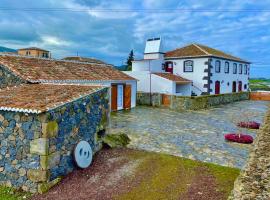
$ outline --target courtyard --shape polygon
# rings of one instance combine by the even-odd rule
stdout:
[[[224,134],[239,131],[244,132],[256,137],[256,130],[239,129],[235,124],[240,120],[247,120],[251,118],[258,122],[262,122],[268,106],[268,102],[260,101],[242,101],[213,108],[206,110],[194,111],[176,112],[168,109],[140,106],[130,111],[125,111],[113,113],[110,122],[110,133],[127,133],[131,139],[130,148],[164,153],[201,161],[208,162],[230,167],[243,168],[248,157],[249,151],[252,149],[253,145],[231,143],[224,140]]]

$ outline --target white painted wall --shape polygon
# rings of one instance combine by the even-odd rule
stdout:
[[[153,89],[151,89],[153,93],[171,94],[175,94],[174,82],[167,79],[166,79],[154,74],[152,74],[151,77],[151,84],[152,82],[151,88]]]
[[[192,91],[196,93],[197,95],[201,95],[202,92],[207,92],[207,89],[202,87],[205,84],[207,84],[207,80],[203,80],[203,76],[207,76],[207,72],[204,72],[205,69],[209,67],[204,63],[208,61],[208,58],[194,58],[192,59],[169,59],[165,61],[172,61],[174,64],[173,73],[189,80],[193,81],[193,84],[195,88]],[[186,60],[192,60],[194,65],[193,66],[193,72],[184,72],[184,61],[188,61]]]
[[[147,53],[149,54],[144,54],[144,59],[163,59],[164,58],[164,54],[158,53]]]
[[[237,83],[236,90],[238,93],[238,81],[242,81],[242,91],[248,91],[249,75],[244,73],[244,67],[245,63],[236,62],[234,61],[230,61],[222,59],[213,58],[211,64],[212,62],[213,69],[212,67],[211,71],[213,75],[211,78],[212,82],[211,87],[212,91],[211,94],[215,94],[215,83],[216,81],[220,81],[220,93],[231,93],[232,91],[232,85],[233,81],[236,81]],[[216,73],[215,70],[215,64],[216,60],[219,60],[221,63],[221,68],[220,73]],[[226,61],[229,62],[230,66],[229,67],[229,73],[225,73],[225,63]],[[233,74],[233,63],[236,63],[237,65],[237,74]],[[243,70],[242,74],[239,74],[239,64],[242,64],[243,66]],[[247,89],[244,89],[244,85],[246,84],[247,85]],[[250,67],[248,63],[248,68]],[[228,84],[229,82],[229,86]]]
[[[175,83],[175,87],[176,95],[181,96],[191,96],[191,90],[192,86],[191,88],[191,83],[187,84],[179,84]]]
[[[133,61],[132,64],[132,72],[139,71],[147,71],[158,72],[162,72],[162,67],[163,59],[157,59],[155,60],[145,60]]]

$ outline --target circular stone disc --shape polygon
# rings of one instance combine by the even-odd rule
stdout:
[[[86,141],[80,141],[76,146],[74,150],[74,158],[76,163],[79,168],[85,168],[89,167],[92,161],[93,152],[92,151],[90,144]]]

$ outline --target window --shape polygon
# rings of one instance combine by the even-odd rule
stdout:
[[[247,84],[245,84],[244,87],[245,91],[247,88]]]
[[[229,62],[225,62],[225,67],[224,71],[225,73],[229,73]]]
[[[26,51],[26,55],[30,55],[32,53],[30,51]]]
[[[193,61],[191,60],[186,60],[188,61],[184,61],[184,72],[193,72]]]
[[[233,65],[233,74],[237,74],[237,64],[235,62]]]
[[[248,66],[246,65],[244,65],[244,74],[248,74]]]
[[[48,53],[42,53],[42,57],[47,58],[48,58]]]
[[[239,64],[239,74],[242,74],[243,66],[242,64]]]
[[[215,63],[215,71],[216,73],[220,73],[221,65],[221,63],[218,59]]]

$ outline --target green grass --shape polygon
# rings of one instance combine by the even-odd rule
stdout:
[[[3,200],[20,200],[26,199],[31,196],[30,195],[30,194],[25,192],[19,191],[12,188],[7,187],[3,186],[0,186],[0,199]]]
[[[240,173],[240,170],[233,168],[225,167],[208,163],[205,163],[168,155],[139,151],[141,152],[134,152],[129,155],[130,160],[138,159],[143,160],[135,173],[134,179],[138,181],[138,177],[142,177],[138,185],[125,193],[115,197],[116,200],[133,200],[142,199],[146,200],[165,199],[181,199],[181,196],[186,193],[190,184],[196,180],[198,173],[201,173],[200,169],[205,169],[207,175],[214,177],[217,186],[216,186],[215,190],[220,192],[226,200],[233,188],[234,181]]]
[[[270,91],[270,86],[269,88],[270,80],[268,79],[252,79],[250,80],[249,81],[250,85],[250,89],[253,91],[262,90]]]

